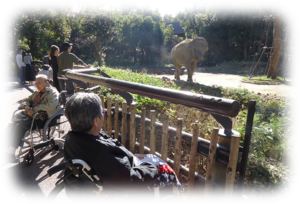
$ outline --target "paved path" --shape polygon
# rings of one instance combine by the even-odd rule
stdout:
[[[295,87],[288,85],[283,84],[279,85],[262,85],[247,83],[242,82],[242,78],[245,76],[239,75],[227,74],[219,73],[221,74],[215,73],[194,72],[193,78],[194,82],[205,85],[210,86],[214,85],[226,87],[245,88],[255,93],[270,94],[275,94],[279,96],[292,96],[295,91]],[[174,80],[174,75],[164,74],[166,75],[157,75],[157,77],[166,77],[172,80]],[[187,74],[185,74],[180,76],[180,80],[186,81],[187,79]]]
[[[41,160],[36,156],[31,166],[26,166],[23,164],[4,164],[4,158],[1,162],[1,166],[2,176],[5,180],[5,182],[1,182],[2,188],[5,184],[6,193],[5,197],[27,201],[49,198],[50,192],[54,193],[55,183],[61,175],[60,172],[47,179],[47,171],[49,168],[58,164],[63,161],[63,155],[51,153]],[[12,78],[2,84],[2,88],[3,98],[6,98],[5,106],[1,104],[2,107],[5,107],[4,118],[8,118],[1,125],[2,138],[7,137],[7,134],[3,134],[3,130],[9,121],[14,110],[16,110],[21,100],[31,94],[37,88],[33,85],[21,85],[18,83],[16,78]],[[68,198],[65,195],[65,190],[60,190],[54,200],[62,201]],[[64,123],[61,128],[67,132],[70,127],[68,123]],[[62,120],[66,120],[66,118],[62,118]],[[3,148],[5,148],[2,141]]]

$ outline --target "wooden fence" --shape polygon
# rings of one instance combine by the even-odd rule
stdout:
[[[117,90],[126,98],[127,96],[127,102],[120,102],[116,99],[113,105],[111,97],[106,97],[106,106],[104,106],[104,96],[100,96],[102,100],[103,106],[107,110],[107,114],[104,121],[103,130],[113,137],[120,139],[121,143],[134,153],[150,153],[159,156],[173,168],[177,175],[181,174],[188,177],[188,181],[187,194],[191,196],[194,194],[202,197],[204,203],[242,203],[243,183],[245,178],[245,174],[252,128],[253,118],[255,110],[255,101],[249,101],[249,105],[244,142],[244,146],[240,148],[240,134],[231,129],[232,123],[230,117],[236,117],[239,111],[239,103],[233,100],[198,94],[191,93],[128,82],[112,79],[103,73],[106,77],[93,76],[89,74],[94,72],[101,73],[99,69],[92,68],[90,69],[64,70],[63,73],[68,80],[78,80],[86,82],[89,84],[98,85],[91,88],[77,88],[77,91],[85,91],[87,92],[96,91],[102,86]],[[216,128],[213,129],[211,136],[211,141],[199,137],[199,126],[194,122],[193,129],[192,135],[182,131],[182,119],[178,118],[176,128],[168,126],[168,116],[163,116],[163,123],[156,122],[155,114],[155,110],[150,110],[150,118],[146,118],[146,110],[142,109],[141,115],[136,115],[136,104],[131,102],[128,98],[128,92],[194,108],[211,113],[212,115],[224,128],[220,130]],[[195,158],[197,154],[207,158],[207,164],[206,177],[195,172]],[[189,161],[189,169],[180,164],[181,156],[181,146],[183,140],[191,146]],[[173,160],[167,158],[168,137],[175,138],[175,151]],[[156,146],[157,135],[155,133],[155,129],[162,132],[160,154]],[[149,147],[145,146],[146,130],[150,128],[150,143]],[[136,131],[137,123],[140,127],[140,132],[138,141],[136,138]],[[239,182],[235,186],[235,181]]]

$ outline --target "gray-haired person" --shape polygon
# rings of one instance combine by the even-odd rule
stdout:
[[[66,160],[73,159],[81,159],[88,163],[97,175],[103,181],[104,189],[107,192],[119,193],[129,189],[136,193],[137,190],[145,189],[158,181],[159,172],[155,165],[148,162],[143,162],[138,166],[134,166],[133,161],[134,155],[123,146],[117,139],[113,139],[102,131],[101,130],[105,113],[103,109],[100,97],[93,93],[77,93],[68,99],[65,108],[65,114],[69,121],[72,129],[66,136],[64,151],[64,156]],[[74,182],[77,178],[71,175],[67,178]],[[69,174],[71,170],[67,169],[65,175]],[[66,182],[67,188],[71,186]]]
[[[25,110],[19,114],[16,114],[12,122],[8,124],[9,137],[8,140],[8,162],[16,162],[15,157],[15,152],[21,141],[26,131],[30,129],[32,121],[32,117],[36,112],[44,111],[40,118],[35,120],[35,125],[40,126],[38,127],[43,127],[46,122],[47,118],[51,117],[61,109],[59,103],[59,95],[56,89],[51,86],[45,75],[37,75],[35,81],[35,85],[38,90],[34,92],[28,97],[23,99],[21,105]]]

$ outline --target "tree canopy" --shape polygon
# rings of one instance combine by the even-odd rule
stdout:
[[[73,52],[88,63],[97,63],[98,65],[121,66],[148,65],[157,65],[172,64],[170,53],[172,47],[184,39],[184,38],[173,35],[173,27],[164,25],[166,22],[179,21],[185,32],[186,38],[203,37],[206,39],[209,45],[209,51],[206,53],[205,60],[201,61],[198,65],[212,66],[225,61],[238,60],[257,60],[264,46],[272,47],[273,21],[272,12],[266,11],[246,12],[242,10],[234,11],[228,11],[213,9],[195,7],[179,13],[174,17],[170,15],[161,16],[157,11],[153,11],[149,9],[125,9],[121,11],[107,11],[98,9],[88,10],[82,10],[78,13],[74,13],[70,11],[65,11],[47,10],[43,12],[33,11],[25,13],[19,12],[15,17],[12,34],[14,44],[12,48],[22,47],[32,54],[35,59],[39,60],[48,53],[52,44],[60,46],[65,41],[70,41],[74,44]],[[283,21],[282,26],[282,37],[285,39],[287,25]],[[264,59],[266,61],[270,52],[266,52]],[[287,46],[285,40],[282,46]],[[284,57],[288,55],[285,50]]]

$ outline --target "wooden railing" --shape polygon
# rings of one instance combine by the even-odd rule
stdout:
[[[93,88],[83,89],[77,88],[77,91],[95,92],[102,86],[110,88],[116,91],[126,98],[126,102],[120,103],[116,98],[114,104],[112,104],[112,97],[106,97],[106,106],[104,106],[104,96],[100,96],[102,100],[103,107],[107,109],[107,115],[104,122],[103,130],[113,137],[119,139],[124,146],[134,153],[149,153],[154,154],[160,157],[164,160],[173,168],[177,175],[181,174],[188,177],[188,190],[192,192],[195,182],[205,184],[205,192],[209,192],[212,187],[220,188],[225,186],[225,192],[232,193],[237,170],[239,173],[239,187],[243,185],[251,135],[252,126],[255,109],[255,101],[249,101],[248,115],[244,142],[244,146],[240,148],[240,134],[232,129],[232,123],[230,118],[238,116],[239,110],[239,101],[200,94],[199,94],[151,86],[114,79],[110,78],[98,68],[90,68],[88,69],[65,70],[61,73],[69,80],[73,79],[86,82]],[[195,122],[193,125],[193,134],[182,131],[182,119],[178,118],[176,128],[168,126],[168,116],[163,116],[163,123],[156,122],[155,114],[155,110],[150,110],[150,118],[146,118],[146,110],[142,108],[141,115],[136,115],[136,105],[128,93],[137,94],[193,108],[210,113],[224,128],[220,130],[216,128],[213,129],[210,141],[199,137],[199,127]],[[189,169],[180,164],[181,152],[181,145],[182,141],[190,144],[191,148],[189,160]],[[207,158],[207,162],[206,177],[195,172],[195,158],[197,154]],[[175,150],[174,159],[167,158],[168,141],[168,137],[175,138]],[[161,149],[156,149],[156,141],[157,137],[155,130],[162,131],[161,142]],[[149,147],[145,147],[145,136],[147,127],[150,129],[150,140]],[[214,178],[213,174],[220,172],[220,168],[225,177],[224,181],[220,181]],[[218,138],[229,140],[230,146],[223,146]],[[136,128],[138,123],[141,126],[137,140]],[[99,73],[107,77],[101,77],[90,74],[93,73]]]

